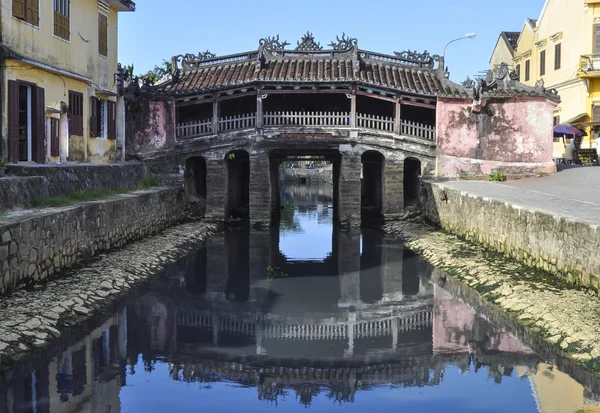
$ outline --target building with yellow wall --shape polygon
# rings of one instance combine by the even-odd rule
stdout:
[[[555,124],[570,123],[586,130],[588,136],[583,138],[581,148],[594,148],[597,134],[593,131],[593,127],[600,124],[600,0],[547,0],[538,20],[527,19],[521,31],[512,62],[515,69],[519,72],[521,82],[531,86],[542,83],[546,89],[556,89],[562,101],[555,111]],[[492,70],[503,57],[504,51],[497,46],[490,62]],[[564,151],[564,142],[558,138],[555,143],[555,156],[560,156]]]
[[[0,142],[0,156],[11,162],[106,162],[120,160],[124,151],[124,103],[119,91],[119,74],[117,54],[118,12],[135,10],[135,3],[130,0],[0,0],[2,7],[1,29],[2,45],[0,80],[2,87],[0,98],[2,134]]]

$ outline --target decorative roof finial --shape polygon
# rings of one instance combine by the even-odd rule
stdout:
[[[297,46],[295,50],[300,51],[319,51],[323,49],[319,42],[316,42],[313,35],[310,31],[306,31],[308,32],[302,37],[301,41],[297,41]]]
[[[279,51],[284,50],[286,46],[290,45],[291,44],[286,41],[280,41],[279,36],[278,34],[276,37],[273,37],[269,36],[260,40],[259,43],[262,47],[263,45],[265,49],[273,51]]]
[[[336,41],[329,44],[333,49],[334,50],[339,51],[343,51],[351,49],[353,46],[357,45],[357,39],[355,38],[350,37],[346,37],[345,33],[343,33],[341,38],[338,36],[336,36]]]

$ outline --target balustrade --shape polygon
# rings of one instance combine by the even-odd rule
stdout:
[[[263,113],[263,127],[330,127],[339,128],[351,127],[351,116],[349,112],[272,111]],[[435,127],[417,122],[403,119],[400,122],[400,130],[396,131],[394,125],[394,117],[356,113],[356,127],[361,128],[399,134],[431,140],[435,140]],[[257,113],[250,113],[228,116],[219,118],[217,123],[219,132],[224,132],[251,128],[255,128],[257,123]],[[213,134],[213,127],[211,119],[178,123],[176,127],[177,138],[189,138]]]

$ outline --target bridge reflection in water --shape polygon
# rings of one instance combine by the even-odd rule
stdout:
[[[48,360],[23,364],[3,376],[1,383],[0,412],[72,412],[195,411],[202,406],[234,411],[251,407],[250,403],[289,403],[289,395],[308,407],[323,398],[339,403],[368,401],[367,408],[377,404],[367,390],[389,392],[405,388],[448,388],[451,395],[431,397],[446,411],[465,411],[461,400],[473,401],[473,412],[500,401],[505,411],[597,411],[598,383],[580,384],[539,357],[501,326],[490,323],[486,314],[478,314],[454,292],[443,288],[445,276],[375,229],[355,233],[329,229],[329,241],[314,247],[305,241],[331,221],[328,211],[332,198],[326,191],[308,188],[288,188],[282,199],[292,199],[282,215],[280,231],[262,232],[236,227],[213,237],[166,272],[116,314],[107,318],[76,342],[52,351]],[[395,397],[393,402],[378,404],[396,411],[402,403]],[[491,389],[485,382],[500,384]],[[469,377],[466,385],[455,385]]]

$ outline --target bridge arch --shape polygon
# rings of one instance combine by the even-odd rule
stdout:
[[[233,150],[228,152],[225,158],[227,173],[227,188],[226,213],[229,218],[249,218],[249,197],[250,175],[250,164],[249,153],[245,150]]]
[[[404,161],[404,202],[405,208],[418,203],[419,201],[420,182],[422,173],[422,165],[420,159],[413,157],[407,157]]]
[[[366,150],[361,157],[362,166],[361,199],[361,212],[372,217],[381,217],[383,210],[383,183],[385,159],[383,154],[374,150]]]
[[[185,164],[185,188],[189,204],[194,213],[203,216],[205,215],[207,191],[206,182],[206,159],[202,156],[194,156],[186,159]]]

